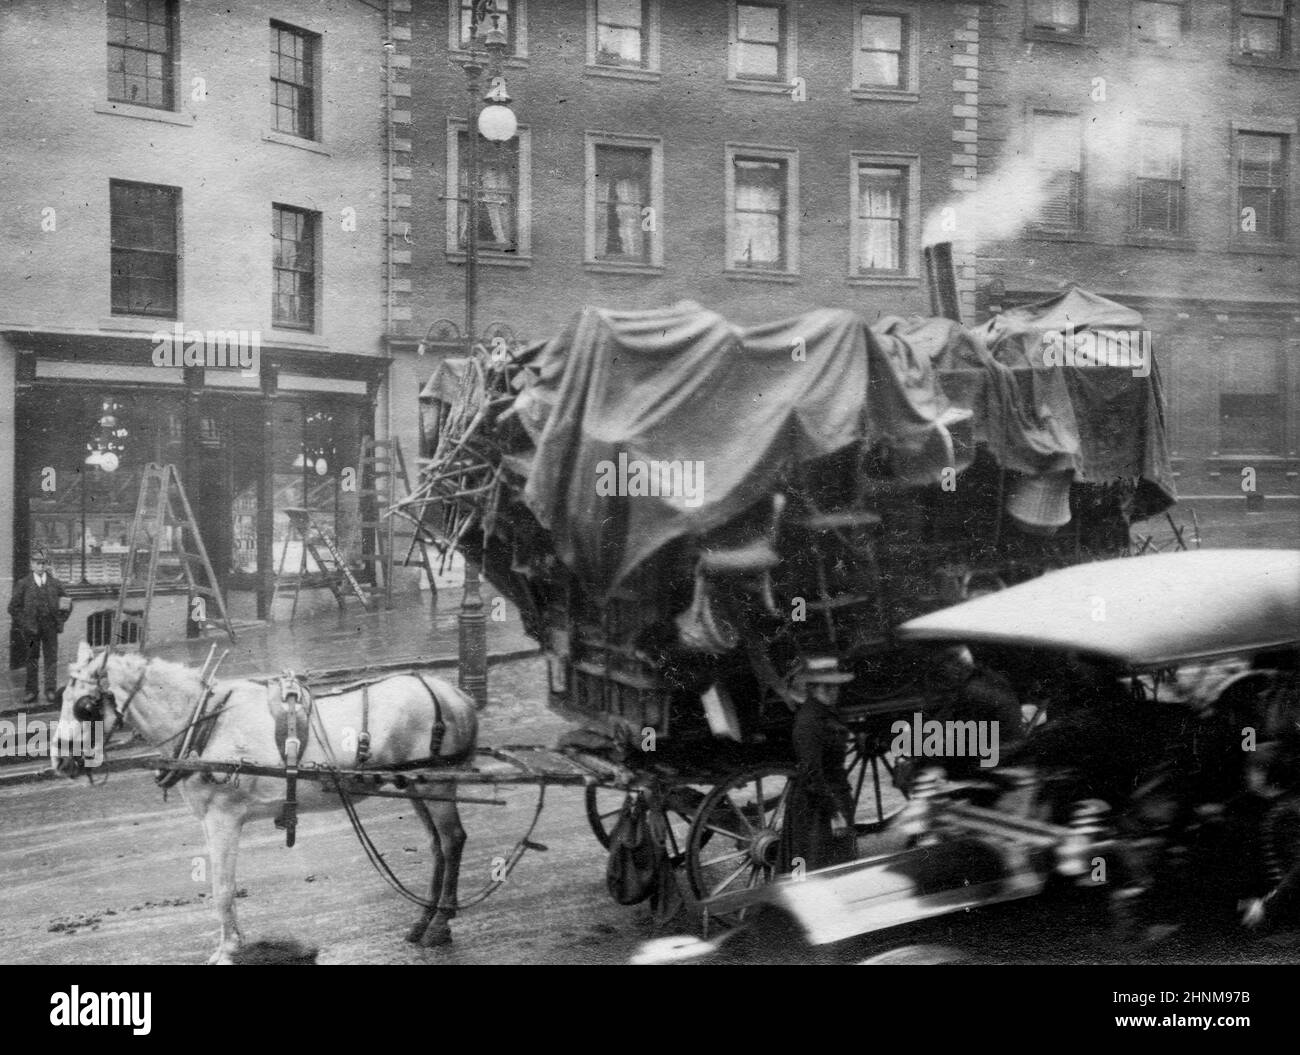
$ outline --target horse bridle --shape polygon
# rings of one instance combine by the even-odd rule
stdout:
[[[106,702],[114,711],[119,726],[125,723],[127,714],[134,700],[143,686],[151,660],[147,660],[137,680],[122,705],[117,705],[114,694],[107,688],[107,662],[112,650],[110,648],[93,676],[96,689],[96,697],[82,696],[73,703],[73,716],[81,721],[102,721]]]

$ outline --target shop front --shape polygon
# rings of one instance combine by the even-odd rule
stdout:
[[[31,333],[5,335],[17,352],[13,565],[15,578],[25,573],[29,549],[41,545],[73,596],[87,599],[115,597],[122,583],[143,468],[150,462],[176,465],[213,567],[232,612],[268,619],[276,574],[297,575],[303,562],[300,541],[292,534],[286,509],[307,508],[315,524],[334,536],[345,559],[359,564],[367,543],[362,536],[358,463],[363,437],[374,435],[376,399],[388,359],[372,356],[264,348],[259,377],[230,371],[144,366],[147,342]],[[184,593],[179,537],[160,539],[159,592]]]

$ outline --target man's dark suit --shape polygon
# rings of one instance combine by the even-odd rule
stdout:
[[[30,697],[38,693],[38,670],[40,653],[45,652],[45,688],[48,694],[57,687],[58,637],[70,613],[59,611],[58,598],[68,596],[65,586],[47,570],[43,587],[37,584],[34,574],[29,574],[17,582],[7,610],[25,640],[27,648],[26,667],[26,693]]]

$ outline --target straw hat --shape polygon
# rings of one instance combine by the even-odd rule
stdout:
[[[809,656],[803,658],[793,674],[791,681],[793,686],[797,687],[815,683],[830,684],[843,684],[854,680],[854,675],[840,669],[839,660],[833,656]]]
[[[1071,520],[1069,501],[1070,486],[1073,475],[1072,469],[1019,478],[1006,501],[1005,510],[1022,530],[1032,534],[1051,535]]]

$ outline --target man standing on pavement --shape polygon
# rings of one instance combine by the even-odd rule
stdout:
[[[53,703],[56,698],[58,659],[58,636],[71,613],[71,601],[63,584],[50,573],[46,552],[39,546],[32,551],[30,559],[31,573],[17,582],[7,611],[24,640],[26,647],[26,690],[24,702],[30,705],[38,700],[38,671],[40,655],[44,653],[45,673],[44,680],[46,700]]]

